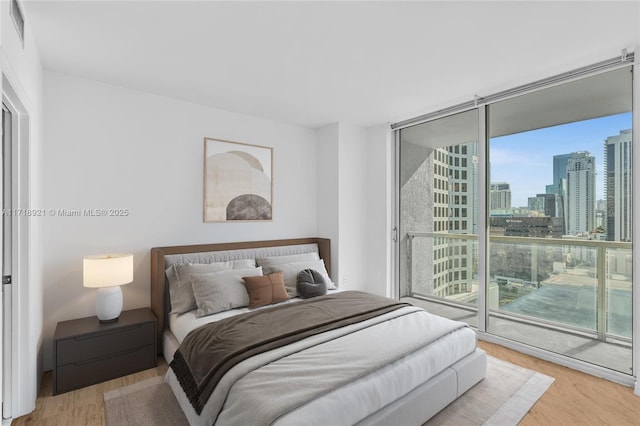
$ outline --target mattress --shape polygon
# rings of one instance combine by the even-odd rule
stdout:
[[[211,424],[217,419],[216,424],[236,424],[243,419],[267,418],[269,414],[259,410],[270,408],[268,403],[260,401],[250,404],[256,412],[248,412],[245,400],[252,391],[258,400],[264,395],[270,397],[269,388],[292,389],[292,394],[283,398],[295,398],[306,391],[313,393],[314,382],[336,379],[340,386],[297,404],[295,408],[273,419],[273,424],[354,424],[409,393],[456,362],[474,352],[476,345],[476,336],[474,331],[466,327],[457,328],[423,345],[410,346],[406,354],[396,358],[390,354],[391,361],[378,368],[345,381],[342,375],[351,374],[353,361],[367,360],[385,349],[423,338],[426,329],[438,328],[443,325],[450,327],[453,321],[432,315],[416,307],[406,307],[399,310],[402,314],[395,318],[378,318],[334,332],[323,333],[322,337],[315,336],[298,348],[289,348],[282,353],[278,350],[252,358],[258,367],[249,373],[241,373],[231,388],[219,413],[207,403],[200,416],[195,413],[170,368],[166,378],[191,424]],[[170,327],[176,341],[180,341],[192,330],[205,323],[242,313],[242,308],[197,320],[194,315],[185,314],[171,318]],[[307,365],[313,363],[314,369],[296,369],[295,365]],[[324,336],[332,333],[336,336]]]

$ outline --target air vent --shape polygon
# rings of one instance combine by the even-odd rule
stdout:
[[[24,48],[24,27],[25,23],[23,14],[19,4],[17,0],[11,0],[11,6],[10,11],[20,39]]]

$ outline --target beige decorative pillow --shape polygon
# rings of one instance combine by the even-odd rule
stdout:
[[[282,272],[277,272],[272,274],[259,276],[243,277],[246,288],[249,294],[250,301],[249,308],[255,308],[281,302],[289,299],[284,284]]]
[[[243,277],[257,276],[262,275],[262,267],[248,269],[237,269],[211,273],[207,274],[191,274],[190,276],[195,300],[197,305],[196,316],[197,318],[236,308],[249,306],[250,302],[249,295],[244,285]]]

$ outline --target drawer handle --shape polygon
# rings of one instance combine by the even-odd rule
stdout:
[[[93,335],[89,335],[74,337],[73,340],[80,341],[91,339],[98,337],[101,337],[107,335],[119,334],[131,331],[136,329],[140,329],[143,325],[134,325],[130,327],[129,327],[111,330],[109,331],[101,332],[99,336]]]
[[[73,363],[74,366],[81,366],[93,363],[104,360],[118,357],[124,355],[137,352],[141,350],[145,346],[141,346],[136,348],[124,350],[122,351],[113,353],[95,358],[91,359],[92,360],[81,361]]]

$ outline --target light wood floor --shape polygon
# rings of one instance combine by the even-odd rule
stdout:
[[[160,357],[156,368],[151,369],[73,391],[53,396],[52,391],[52,373],[48,371],[44,374],[36,404],[35,410],[31,413],[13,420],[11,425],[66,426],[98,426],[105,425],[103,396],[104,392],[139,382],[165,373],[168,367],[164,359]]]
[[[490,355],[555,378],[554,382],[519,424],[521,426],[544,425],[608,425],[615,426],[640,425],[640,397],[634,396],[632,388],[624,386],[520,353],[501,346],[480,341],[478,345]]]
[[[479,341],[479,346],[491,355],[513,363],[542,373],[554,377],[556,380],[520,423],[521,426],[542,425],[608,425],[615,426],[640,425],[640,398],[633,395],[632,389],[517,352],[494,344]],[[166,373],[167,366],[163,359],[159,359],[159,364],[156,368],[60,395],[52,396],[51,372],[45,374],[34,412],[13,421],[12,425],[56,425],[61,426],[104,425],[104,415],[103,392]]]

